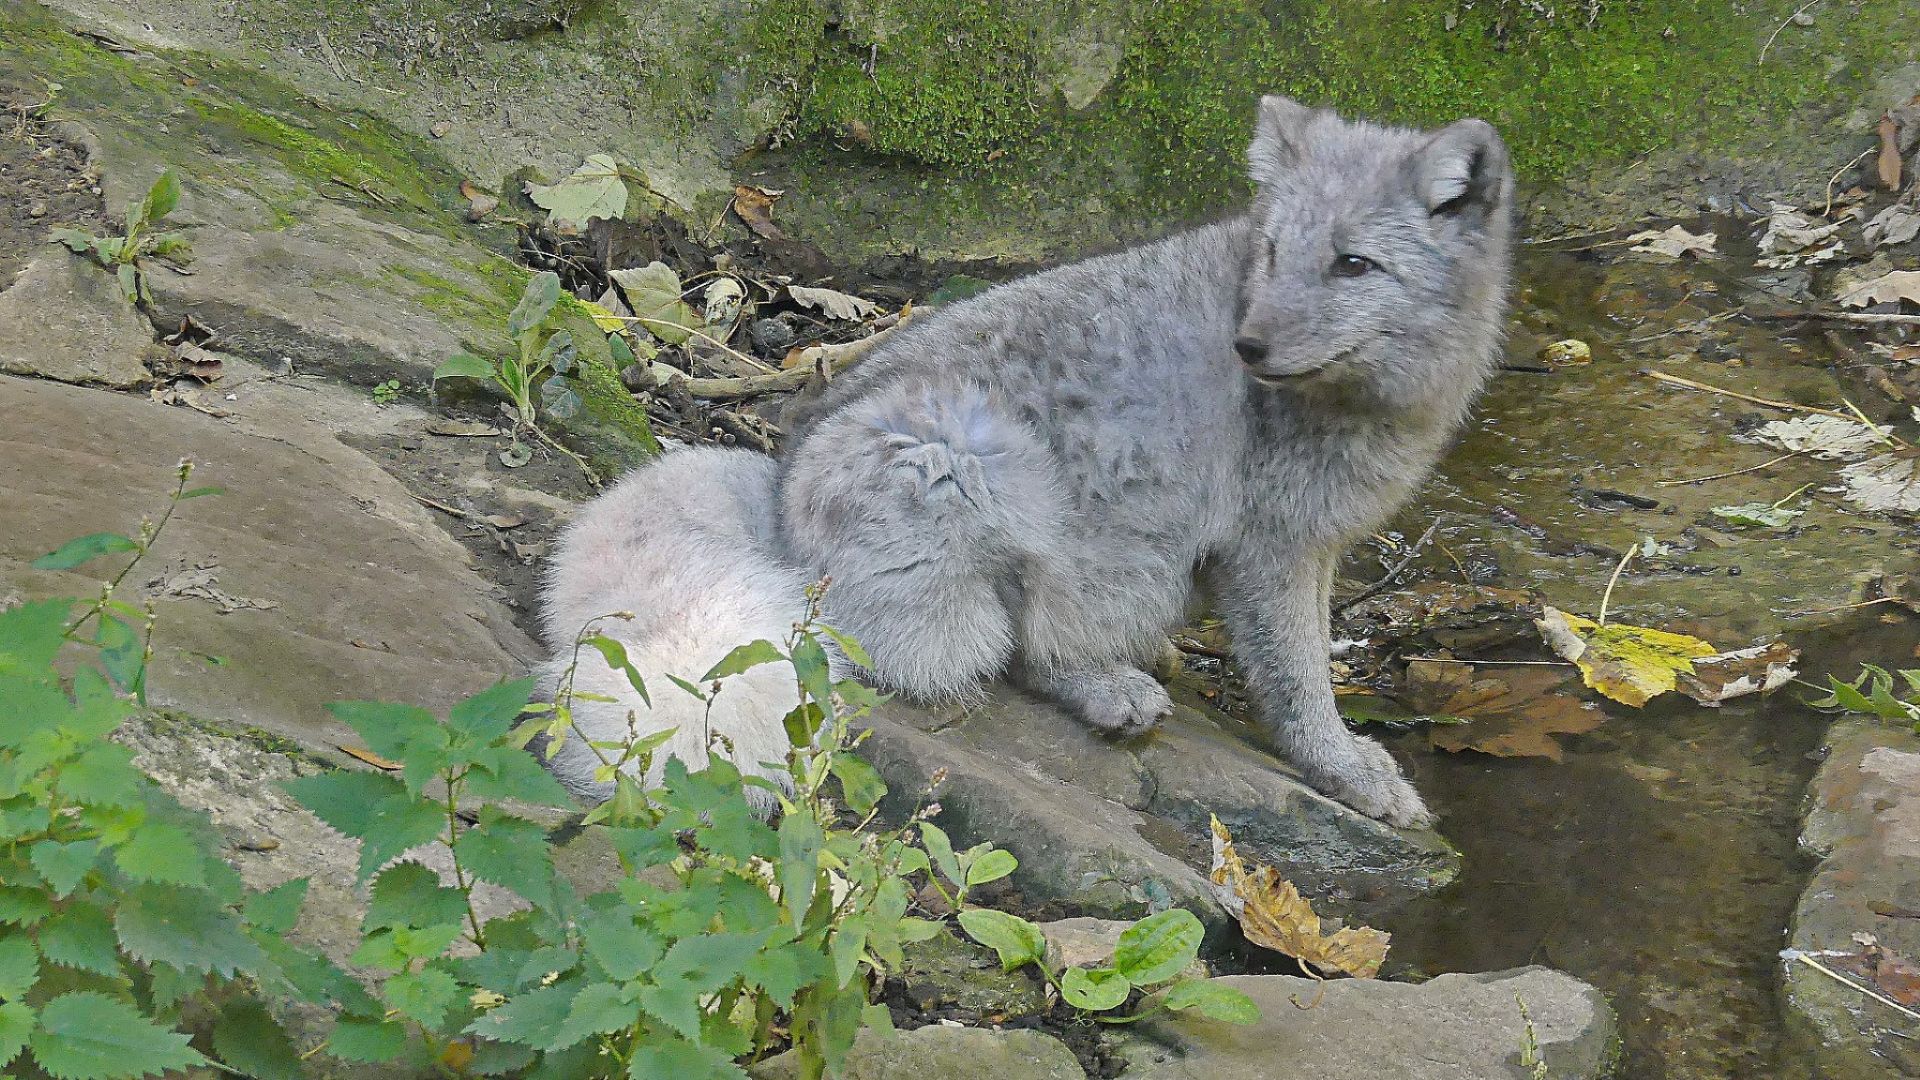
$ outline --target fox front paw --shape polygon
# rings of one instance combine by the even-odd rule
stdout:
[[[1098,671],[1055,672],[1033,681],[1033,688],[1067,707],[1070,712],[1093,728],[1117,737],[1125,738],[1147,731],[1172,712],[1173,705],[1166,691],[1150,674],[1137,669],[1117,668]]]
[[[1413,786],[1402,775],[1398,765],[1383,746],[1371,739],[1355,736],[1352,754],[1331,767],[1317,770],[1307,778],[1318,790],[1368,816],[1400,828],[1429,827],[1435,819]]]

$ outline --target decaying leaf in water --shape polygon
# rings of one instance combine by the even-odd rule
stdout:
[[[1591,348],[1586,342],[1578,339],[1565,339],[1547,345],[1540,350],[1539,359],[1550,367],[1556,368],[1589,364],[1592,360]]]
[[[1876,247],[1905,243],[1920,235],[1920,213],[1898,204],[1887,207],[1868,222],[1863,230],[1863,239],[1867,244]]]
[[[1656,695],[1675,689],[1679,675],[1693,672],[1693,660],[1717,653],[1709,643],[1687,635],[1615,623],[1606,625],[1544,605],[1537,624],[1550,649],[1579,668],[1587,685],[1610,699],[1638,708]]]
[[[1675,259],[1690,254],[1703,258],[1714,254],[1717,237],[1716,233],[1694,234],[1677,224],[1663,231],[1652,230],[1636,233],[1626,239],[1635,245],[1628,250]]]
[[[1871,934],[1860,933],[1853,936],[1858,950],[1822,957],[1826,965],[1865,982],[1889,998],[1909,1008],[1920,1008],[1920,968],[1913,961],[1883,948]]]
[[[878,312],[877,306],[868,300],[832,289],[789,286],[787,292],[794,301],[804,307],[820,310],[830,318],[845,321],[854,321],[872,316]]]
[[[1772,504],[1755,503],[1711,507],[1711,512],[1733,526],[1780,527],[1788,524],[1795,518],[1802,515],[1805,511],[1789,509]]]
[[[1920,306],[1920,271],[1892,271],[1892,272],[1840,292],[1835,298],[1842,306],[1858,308],[1880,303],[1909,302]]]
[[[1916,459],[1908,453],[1888,453],[1866,461],[1854,463],[1843,468],[1839,475],[1846,487],[1845,498],[1864,509],[1915,514],[1920,513],[1920,475],[1916,474]]]
[[[1272,867],[1255,864],[1249,868],[1235,850],[1229,832],[1216,816],[1211,819],[1212,864],[1209,879],[1216,897],[1241,926],[1248,941],[1285,954],[1325,972],[1340,972],[1364,979],[1374,978],[1389,951],[1390,934],[1370,927],[1346,927],[1328,934],[1322,932],[1320,919],[1293,884],[1282,879]]]
[[[772,205],[782,192],[746,185],[740,185],[735,188],[733,209],[750,230],[761,237],[772,240],[786,240],[786,234],[771,221]]]
[[[1678,690],[1704,705],[1717,706],[1724,701],[1758,692],[1771,692],[1795,678],[1799,652],[1781,640],[1769,644],[1694,659],[1692,672],[1678,676]]]
[[[1833,236],[1841,227],[1839,222],[1826,222],[1804,215],[1789,205],[1773,204],[1765,230],[1759,241],[1759,250],[1767,257],[1759,260],[1758,265],[1768,268],[1781,269],[1833,260],[1844,255],[1843,245]]]
[[[1409,703],[1420,711],[1465,718],[1468,724],[1434,727],[1429,734],[1430,745],[1451,752],[1473,751],[1503,757],[1540,757],[1558,762],[1564,754],[1555,736],[1585,733],[1599,727],[1605,714],[1570,692],[1573,671],[1562,667],[1520,666],[1487,668],[1430,660],[1415,660],[1408,663],[1405,685]]]
[[[1855,459],[1876,452],[1885,444],[1883,435],[1861,423],[1843,418],[1820,415],[1800,415],[1787,420],[1772,421],[1755,430],[1754,437],[1786,450],[1810,454],[1815,457],[1831,460]]]

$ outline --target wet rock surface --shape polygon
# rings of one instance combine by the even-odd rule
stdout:
[[[1355,979],[1320,983],[1288,976],[1233,976],[1220,981],[1248,994],[1260,1006],[1261,1018],[1255,1025],[1235,1026],[1199,1019],[1150,1020],[1126,1038],[1120,1051],[1131,1064],[1125,1075],[1138,1080],[1367,1080],[1390,1076],[1404,1080],[1520,1080],[1533,1074],[1522,1062],[1529,1031],[1551,1078],[1593,1080],[1610,1074],[1617,1036],[1612,1013],[1600,992],[1574,978],[1541,967],[1477,975],[1449,974],[1418,985]]]
[[[1794,912],[1788,944],[1863,985],[1910,1000],[1911,958],[1920,956],[1920,932],[1912,910],[1920,905],[1920,735],[1875,719],[1837,722],[1826,741],[1826,757],[1810,789],[1801,844],[1820,861]],[[1920,1071],[1920,1056],[1910,1046],[1911,1018],[1801,961],[1790,960],[1783,965],[1788,1032],[1825,1079],[1844,1080],[1913,1075]],[[1890,985],[1882,985],[1848,961],[1864,955],[1887,958]]]
[[[848,1080],[964,1080],[990,1076],[1002,1080],[1080,1080],[1086,1075],[1069,1049],[1057,1039],[1035,1031],[1017,1030],[1006,1031],[934,1025],[888,1036],[869,1031],[862,1032],[841,1073]],[[749,1074],[757,1080],[798,1080],[801,1074],[796,1060],[787,1053],[750,1068]]]

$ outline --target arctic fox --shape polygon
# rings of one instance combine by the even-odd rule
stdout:
[[[1388,516],[1434,464],[1495,364],[1510,266],[1512,180],[1505,147],[1490,125],[1469,119],[1431,133],[1377,126],[1268,96],[1261,103],[1249,160],[1258,191],[1248,214],[1142,247],[1055,269],[997,288],[903,328],[827,392],[778,468],[746,451],[681,451],[643,469],[584,511],[552,565],[546,617],[552,646],[564,652],[585,618],[625,607],[640,615],[620,635],[643,671],[695,675],[737,643],[782,636],[803,610],[802,583],[827,574],[826,621],[858,638],[872,656],[872,681],[923,700],[966,699],[1003,673],[1058,701],[1094,727],[1124,735],[1146,729],[1172,709],[1166,691],[1145,672],[1184,613],[1197,574],[1213,595],[1275,744],[1311,785],[1396,826],[1429,821],[1423,802],[1382,746],[1346,731],[1329,679],[1329,592],[1337,554]],[[615,674],[597,672],[583,687],[623,698],[619,705],[576,704],[576,715],[594,738],[620,738],[633,709],[644,732],[681,724],[671,753],[703,761],[706,735],[699,707],[659,693],[649,714]],[[744,764],[781,758],[791,683],[763,668],[758,682],[726,690],[710,722],[731,737]],[[556,771],[589,796],[592,760],[571,740]]]
[[[1248,214],[1145,246],[1023,278],[904,328],[831,389],[781,463],[779,523],[790,559],[834,580],[825,616],[867,646],[878,684],[923,699],[965,698],[1002,673],[1059,702],[1095,728],[1127,735],[1171,712],[1168,694],[1146,671],[1185,612],[1196,573],[1208,587],[1274,743],[1311,785],[1367,814],[1404,827],[1431,817],[1384,747],[1346,731],[1329,682],[1329,594],[1337,554],[1383,521],[1431,469],[1495,365],[1509,279],[1512,184],[1507,152],[1492,126],[1472,119],[1429,133],[1354,122],[1277,97],[1262,99],[1249,161],[1258,192]]]

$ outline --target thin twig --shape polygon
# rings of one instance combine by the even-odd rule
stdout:
[[[1636,541],[1622,557],[1616,566],[1603,593],[1597,620],[1598,625],[1605,627],[1611,595],[1625,567],[1640,551],[1640,544]]]
[[[1660,381],[1783,410],[1829,416],[1854,422],[1854,417],[1840,411],[1756,397],[1683,377],[1657,371],[1643,370],[1641,374]]]
[[[866,338],[842,344],[812,346],[801,352],[802,362],[790,368],[770,374],[727,378],[669,377],[671,383],[682,386],[693,396],[701,398],[740,398],[801,388],[817,369],[835,375],[859,360],[878,345],[894,328],[890,327]],[[907,324],[904,319],[895,326]]]
[[[1785,613],[1782,618],[1795,619],[1855,610],[1887,603],[1904,603],[1906,598],[1895,596],[1889,596],[1876,599],[1834,607]]]
[[[1759,54],[1757,65],[1764,65],[1767,53],[1781,32],[1796,19],[1816,5],[1821,0],[1810,0],[1777,26],[1764,45]]]
[[[1417,656],[1402,658],[1408,662],[1419,661],[1479,666],[1574,666],[1571,662],[1563,661],[1486,660],[1473,660],[1450,658]]]
[[[1751,317],[1764,319],[1783,320],[1814,319],[1869,325],[1920,325],[1920,315],[1893,313],[1851,312],[1846,311],[1797,309],[1793,310],[1759,310],[1746,312]]]
[[[1756,465],[1741,469],[1694,478],[1658,481],[1655,486],[1675,486],[1699,483],[1751,473],[1764,469],[1807,452],[1803,449],[1788,452]]]
[[[1441,521],[1437,518],[1408,550],[1407,554],[1397,563],[1377,582],[1353,597],[1332,606],[1331,613],[1336,615],[1392,586],[1400,574],[1406,570],[1433,538]]]
[[[1845,985],[1892,1008],[1911,1019],[1920,1020],[1920,1013],[1915,1011],[1872,989],[1862,985],[1833,970],[1816,959],[1802,951],[1795,950],[1790,955],[1789,960],[1797,960]]]
[[[1826,199],[1822,214],[1822,218],[1830,216],[1833,207],[1834,187],[1840,178],[1848,170],[1855,167],[1868,156],[1877,152],[1877,147],[1865,151],[1835,173],[1830,179],[1826,187]]]
[[[409,492],[410,497],[421,504],[463,520],[473,517],[471,513],[421,495]]]

